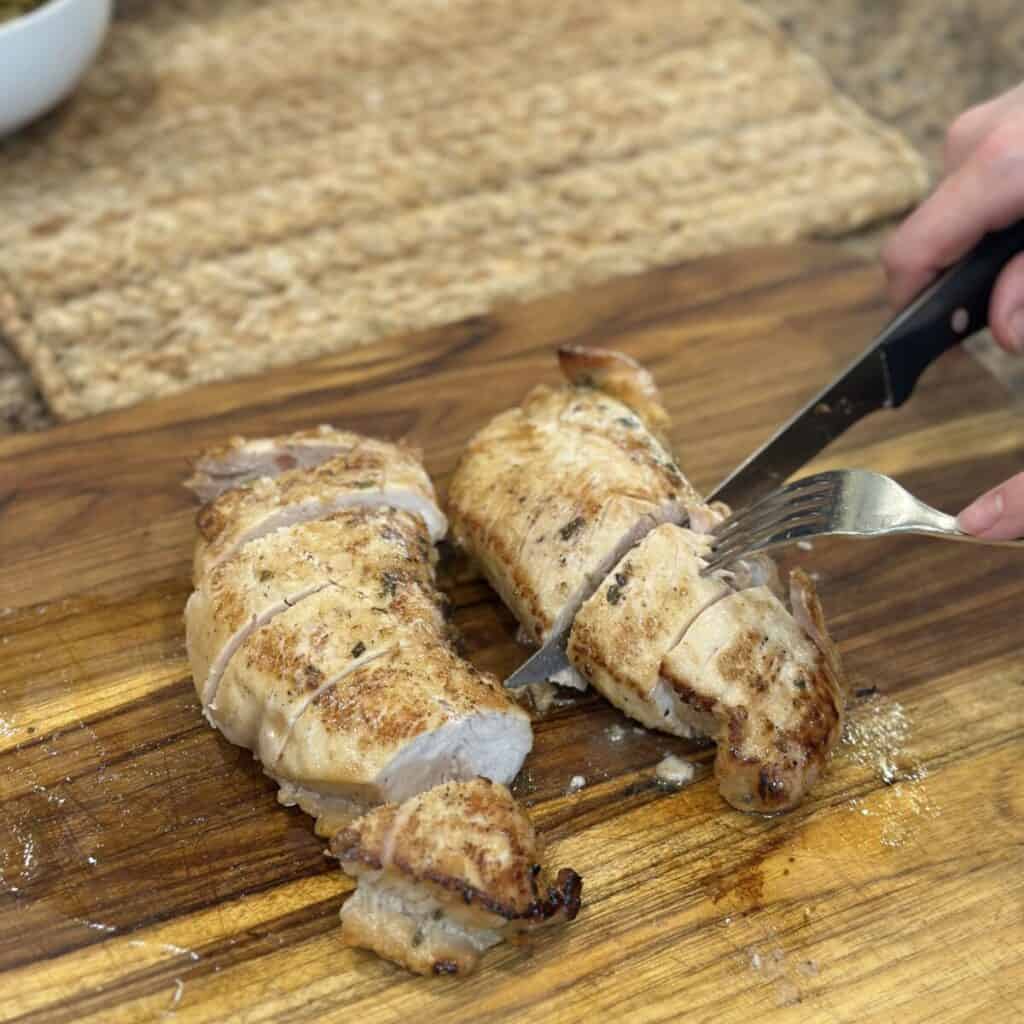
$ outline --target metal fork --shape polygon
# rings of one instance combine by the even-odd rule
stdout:
[[[898,534],[916,534],[1016,548],[1024,553],[1024,539],[1013,541],[995,541],[977,537],[959,530],[956,519],[919,501],[894,480],[882,474],[861,470],[835,470],[806,477],[776,490],[751,506],[741,510],[722,522],[712,531],[713,543],[708,562],[702,573],[707,575],[746,555],[818,536],[876,537]]]

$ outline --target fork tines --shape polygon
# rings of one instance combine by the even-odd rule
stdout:
[[[827,522],[838,491],[838,474],[827,472],[803,478],[777,490],[750,506],[737,512],[721,523],[712,531],[713,543],[708,562],[703,571],[706,576],[745,555],[817,533]]]

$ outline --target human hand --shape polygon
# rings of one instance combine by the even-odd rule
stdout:
[[[958,117],[948,131],[945,148],[945,176],[930,197],[899,226],[886,245],[882,258],[888,275],[890,300],[895,308],[902,308],[937,275],[966,253],[985,233],[1006,227],[1024,217],[1024,83],[997,98],[970,109]],[[998,343],[1011,352],[1024,352],[1024,254],[1019,254],[1005,267],[996,284],[989,309],[990,328]]]
[[[982,495],[959,514],[958,521],[960,528],[969,533],[996,540],[1006,540],[1024,537],[1024,473],[1020,473]]]
[[[987,232],[1004,228],[1024,217],[1024,83],[995,99],[970,109],[958,117],[947,133],[944,158],[946,175],[929,198],[902,223],[886,244],[883,259],[888,278],[890,301],[896,309],[902,308],[941,271],[967,253]],[[959,525],[964,531],[993,539],[1011,539],[1024,536],[1024,472],[983,494],[959,514]],[[990,329],[996,340],[1010,352],[1024,352],[1024,254],[1017,255],[1003,270],[994,289],[989,312]]]

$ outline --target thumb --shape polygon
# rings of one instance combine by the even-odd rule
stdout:
[[[980,537],[996,540],[1005,540],[1024,537],[1024,473],[1020,473],[979,497],[958,515],[958,524],[962,530]]]

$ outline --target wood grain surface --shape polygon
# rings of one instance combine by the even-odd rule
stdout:
[[[931,541],[821,542],[798,557],[818,578],[830,619],[857,691],[847,741],[803,808],[774,820],[742,815],[720,801],[710,775],[710,750],[639,730],[594,696],[551,711],[536,723],[536,747],[517,786],[545,837],[552,863],[573,865],[585,878],[585,906],[577,921],[522,948],[498,948],[472,979],[421,979],[338,943],[337,912],[350,888],[299,811],[283,809],[249,754],[226,743],[201,720],[184,655],[182,609],[188,592],[194,509],[181,485],[189,454],[232,433],[272,434],[324,422],[419,443],[442,486],[468,434],[539,381],[557,379],[552,346],[569,340],[624,348],[650,366],[664,391],[683,468],[707,489],[861,347],[884,318],[879,276],[823,245],[738,253],[517,308],[261,378],[222,385],[0,444],[0,1021],[69,1021],[569,1021],[613,1018],[631,1021],[1005,1021],[1024,1017],[1024,563],[1007,552]],[[908,406],[861,423],[814,465],[863,465],[894,473],[922,498],[950,511],[1024,465],[1024,416],[965,354],[955,350],[929,371]],[[523,658],[509,615],[457,559],[445,571],[470,657],[502,674]],[[652,768],[669,751],[698,762],[697,782],[675,793],[657,787]],[[572,775],[587,777],[581,793],[565,795]]]

